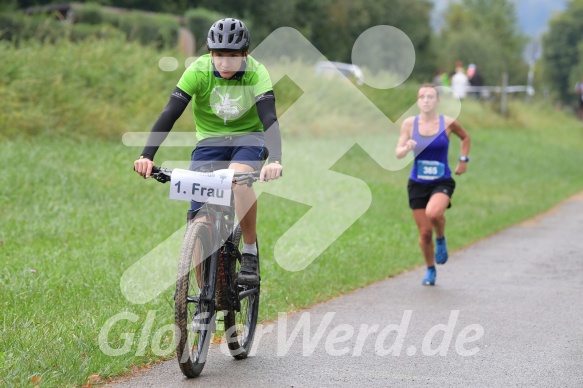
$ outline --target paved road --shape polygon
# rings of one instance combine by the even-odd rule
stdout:
[[[262,338],[256,338],[257,352],[244,361],[235,361],[216,347],[211,350],[207,364],[200,377],[188,380],[183,378],[175,360],[161,364],[140,375],[111,386],[115,388],[130,387],[326,387],[583,387],[583,195],[577,195],[546,214],[492,236],[453,254],[447,264],[438,268],[437,286],[425,287],[420,285],[424,270],[420,268],[322,304],[261,327]]]

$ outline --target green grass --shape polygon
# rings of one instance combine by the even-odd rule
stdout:
[[[92,373],[104,378],[129,372],[131,366],[155,362],[162,353],[151,346],[152,335],[173,320],[172,288],[145,305],[134,305],[126,300],[120,290],[120,278],[125,270],[183,225],[185,204],[167,200],[167,186],[142,180],[131,171],[131,164],[138,151],[115,142],[102,140],[77,141],[39,136],[33,140],[17,139],[2,143],[0,153],[8,170],[2,174],[0,252],[4,265],[0,274],[2,319],[0,374],[5,384],[24,383],[37,374],[45,386],[82,385]],[[359,147],[355,146],[333,166],[332,170],[364,180],[372,192],[372,205],[345,233],[303,271],[287,272],[273,260],[273,248],[278,238],[308,210],[309,206],[267,194],[260,195],[260,232],[263,254],[261,320],[274,319],[278,312],[298,310],[421,264],[415,227],[407,205],[405,188],[408,171],[386,172]],[[526,130],[499,128],[473,131],[472,161],[467,175],[459,178],[452,209],[448,211],[448,242],[454,250],[542,211],[583,188],[580,166],[583,162],[583,139],[580,128],[571,124],[549,130],[545,127]],[[135,333],[127,354],[115,358],[100,351],[99,334],[107,319],[124,312],[136,314],[136,323],[128,320],[115,324],[108,338],[113,349],[124,346],[123,333]],[[302,140],[288,140],[288,148],[316,152],[319,142]],[[176,159],[176,148],[161,149],[160,160]],[[172,347],[172,334],[164,332],[160,344],[163,349]],[[150,336],[140,336],[149,316],[154,319]],[[148,340],[140,355],[140,341]],[[292,153],[287,158],[301,157]]]
[[[168,186],[140,179],[130,168],[141,148],[123,146],[121,138],[126,131],[147,131],[156,118],[180,72],[164,73],[157,68],[159,53],[136,45],[110,41],[83,45],[44,46],[32,44],[17,50],[0,42],[0,55],[12,58],[7,71],[0,76],[0,120],[1,128],[0,159],[5,170],[0,176],[0,311],[0,386],[76,386],[85,384],[90,376],[99,375],[103,379],[131,372],[133,366],[145,365],[173,356],[172,348],[173,294],[172,286],[144,305],[130,303],[121,291],[120,280],[125,271],[183,226],[186,204],[168,200]],[[260,186],[259,232],[262,255],[262,292],[260,319],[276,319],[277,313],[302,309],[422,264],[415,225],[407,205],[406,187],[409,165],[396,171],[385,170],[370,155],[392,154],[395,146],[388,141],[377,141],[357,115],[360,96],[350,103],[340,98],[321,111],[309,97],[296,105],[311,108],[303,118],[293,114],[298,94],[291,91],[277,102],[287,108],[283,117],[285,178]],[[506,118],[475,102],[464,102],[460,120],[472,135],[471,161],[466,175],[458,178],[452,208],[447,213],[448,245],[453,251],[538,213],[583,189],[583,130],[577,121],[544,105],[512,103]],[[275,246],[315,203],[325,203],[332,209],[326,217],[314,221],[315,230],[326,231],[351,216],[351,225],[304,270],[287,272],[274,258]],[[409,91],[404,95],[362,89],[380,110],[396,121],[410,102]],[[361,195],[350,176],[364,181],[373,201],[360,216],[350,195]],[[191,147],[161,147],[157,162],[188,160]],[[121,313],[127,318],[114,324],[106,339],[99,337],[107,322]],[[116,350],[128,346],[121,356],[111,356],[102,350],[105,344]],[[177,129],[192,129],[190,114],[183,115]],[[353,145],[350,135],[362,135],[365,146]],[[451,156],[454,163],[460,143],[453,139]],[[289,251],[300,252],[309,244],[299,241]],[[346,85],[331,90],[335,95],[342,95]],[[332,177],[340,177],[338,185],[329,184]],[[318,233],[305,238],[313,244]],[[114,65],[103,64],[105,57]]]
[[[179,77],[179,72],[184,70],[183,61],[176,72],[164,72],[159,69],[159,59],[165,56],[178,56],[174,51],[161,52],[121,39],[91,40],[77,44],[64,40],[55,45],[46,45],[36,42],[29,42],[17,48],[9,42],[0,40],[0,57],[11,59],[3,66],[0,76],[0,98],[4,103],[1,109],[0,122],[0,138],[12,138],[16,136],[32,136],[42,134],[116,139],[128,131],[148,131],[166,102]],[[191,125],[186,116],[178,125]]]

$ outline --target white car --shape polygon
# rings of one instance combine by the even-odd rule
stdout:
[[[364,85],[364,76],[362,71],[360,67],[356,65],[347,63],[326,61],[322,61],[317,63],[316,68],[316,74],[327,78],[342,77],[351,81],[359,85]]]

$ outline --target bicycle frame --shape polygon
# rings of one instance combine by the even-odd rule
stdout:
[[[201,208],[194,212],[189,210],[188,215],[188,221],[189,225],[194,222],[206,224],[211,230],[212,248],[211,255],[204,260],[210,260],[210,264],[209,283],[205,289],[201,291],[201,295],[199,296],[202,300],[213,304],[213,311],[216,303],[215,296],[217,285],[217,279],[222,276],[231,276],[224,269],[224,265],[225,255],[229,261],[229,252],[225,252],[225,246],[229,243],[232,238],[232,234],[229,235],[224,243],[220,243],[226,230],[233,230],[234,221],[233,217],[234,215],[232,209],[226,214],[220,205],[203,204]],[[224,285],[227,289],[227,293],[231,302],[234,295],[231,285],[230,279],[227,280]],[[196,221],[196,218],[201,218],[206,217],[206,221]],[[221,263],[223,268],[218,267]]]

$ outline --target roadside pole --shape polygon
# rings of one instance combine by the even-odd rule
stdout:
[[[503,75],[502,85],[501,94],[501,113],[502,115],[506,115],[507,109],[507,96],[508,90],[507,92],[508,82],[508,73],[504,72]]]

